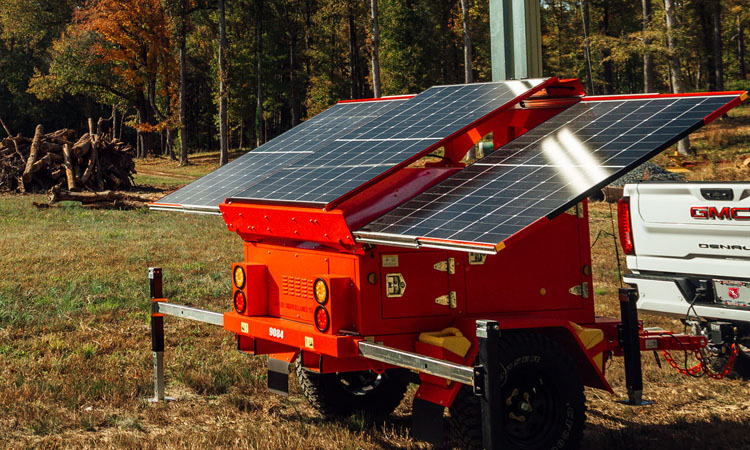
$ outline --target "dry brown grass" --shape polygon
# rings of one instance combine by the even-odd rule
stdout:
[[[278,449],[283,448],[371,449],[380,448],[428,448],[408,438],[410,399],[405,400],[387,424],[372,424],[356,416],[337,422],[324,421],[294,392],[288,400],[265,392],[265,359],[238,354],[230,334],[213,327],[167,318],[167,392],[177,401],[155,405],[143,400],[152,394],[146,270],[151,264],[165,267],[165,294],[176,302],[217,310],[227,308],[231,262],[242,257],[238,238],[226,230],[220,218],[128,211],[87,211],[71,205],[45,210],[34,210],[30,201],[43,201],[40,196],[14,197],[0,196],[0,448],[160,448],[179,449],[228,448]],[[750,386],[745,381],[693,379],[680,375],[670,368],[658,368],[651,354],[644,354],[645,396],[656,404],[636,409],[614,402],[625,397],[622,361],[616,358],[606,370],[616,395],[589,389],[587,393],[589,411],[583,449],[660,449],[750,448]],[[619,316],[616,296],[618,277],[612,238],[602,237],[593,249],[597,312],[602,315]],[[160,159],[138,163],[142,182],[167,187],[181,184],[213,167],[211,156],[193,158],[196,164],[184,169]],[[600,230],[611,231],[608,204],[591,205],[592,239]],[[646,325],[680,330],[680,322],[643,314]],[[694,175],[712,178],[724,176],[720,165],[716,172]],[[733,146],[739,156],[747,141]],[[749,123],[746,109],[738,120]],[[693,140],[703,146],[706,138]],[[728,128],[720,122],[714,128]]]

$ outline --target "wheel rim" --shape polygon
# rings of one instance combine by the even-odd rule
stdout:
[[[337,374],[338,380],[342,388],[349,393],[355,396],[363,396],[367,395],[378,387],[384,380],[384,374],[380,374],[370,371],[363,371],[359,372],[341,372]]]
[[[504,409],[502,416],[502,425],[510,442],[518,448],[531,450],[541,448],[549,439],[554,430],[565,420],[565,403],[557,391],[538,371],[532,368],[523,369],[519,366],[507,381],[501,390]]]

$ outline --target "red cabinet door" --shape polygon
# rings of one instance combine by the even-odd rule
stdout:
[[[421,250],[413,252],[395,252],[381,255],[381,283],[382,315],[383,319],[449,315],[451,311],[451,294],[449,282],[449,262],[447,252],[441,251],[425,251]]]

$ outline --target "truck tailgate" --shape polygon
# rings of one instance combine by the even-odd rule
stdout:
[[[643,272],[653,271],[712,275],[726,277],[750,278],[750,182],[713,183],[699,182],[677,183],[647,182],[627,186],[624,194],[630,197],[631,218],[636,255],[628,256],[628,265],[631,269]]]

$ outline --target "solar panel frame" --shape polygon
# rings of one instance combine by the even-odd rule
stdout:
[[[495,253],[502,242],[541,218],[551,218],[568,209],[600,187],[617,178],[630,167],[634,167],[701,126],[706,118],[724,108],[740,96],[738,92],[725,95],[660,96],[653,98],[613,97],[585,99],[560,113],[479,161],[382,216],[354,233],[359,242],[398,245],[405,242],[419,246],[470,249],[485,253]],[[611,123],[584,142],[594,144],[604,157],[600,164],[589,164],[588,169],[603,171],[587,181],[588,187],[572,193],[564,191],[572,183],[559,181],[561,167],[572,169],[576,165],[553,165],[539,152],[528,151],[534,145],[542,146],[545,141],[574,121],[592,113],[593,108],[609,108]],[[665,109],[681,109],[686,102],[693,105],[675,117],[666,118]],[[585,120],[576,131],[597,129],[597,120]],[[506,220],[500,224],[483,219],[497,214],[501,209]],[[556,208],[540,207],[539,203],[548,198],[560,204]],[[525,194],[534,190],[545,195],[540,199],[524,198]],[[622,153],[633,147],[642,149],[626,156]],[[655,136],[662,129],[671,137]],[[539,179],[528,178],[532,173],[543,180],[540,187]],[[643,126],[644,117],[654,119]],[[491,208],[485,210],[478,208],[483,203]],[[482,183],[469,183],[483,177]],[[626,133],[637,128],[641,133]],[[618,156],[617,165],[611,162]],[[484,200],[476,203],[477,196]],[[691,118],[684,118],[690,112]]]
[[[427,90],[347,135],[338,138],[320,151],[282,169],[284,175],[266,179],[254,185],[247,190],[232,197],[232,201],[260,203],[285,203],[310,206],[330,207],[351,193],[427,153],[447,139],[498,110],[520,101],[557,80],[548,78],[517,81],[436,86]],[[423,113],[425,106],[436,108]]]
[[[233,194],[244,190],[263,179],[273,175],[283,168],[314,153],[336,138],[348,133],[411,98],[411,96],[384,97],[373,101],[347,101],[338,103],[226,165],[151,204],[150,210],[178,210],[191,213],[220,214],[218,205]]]

